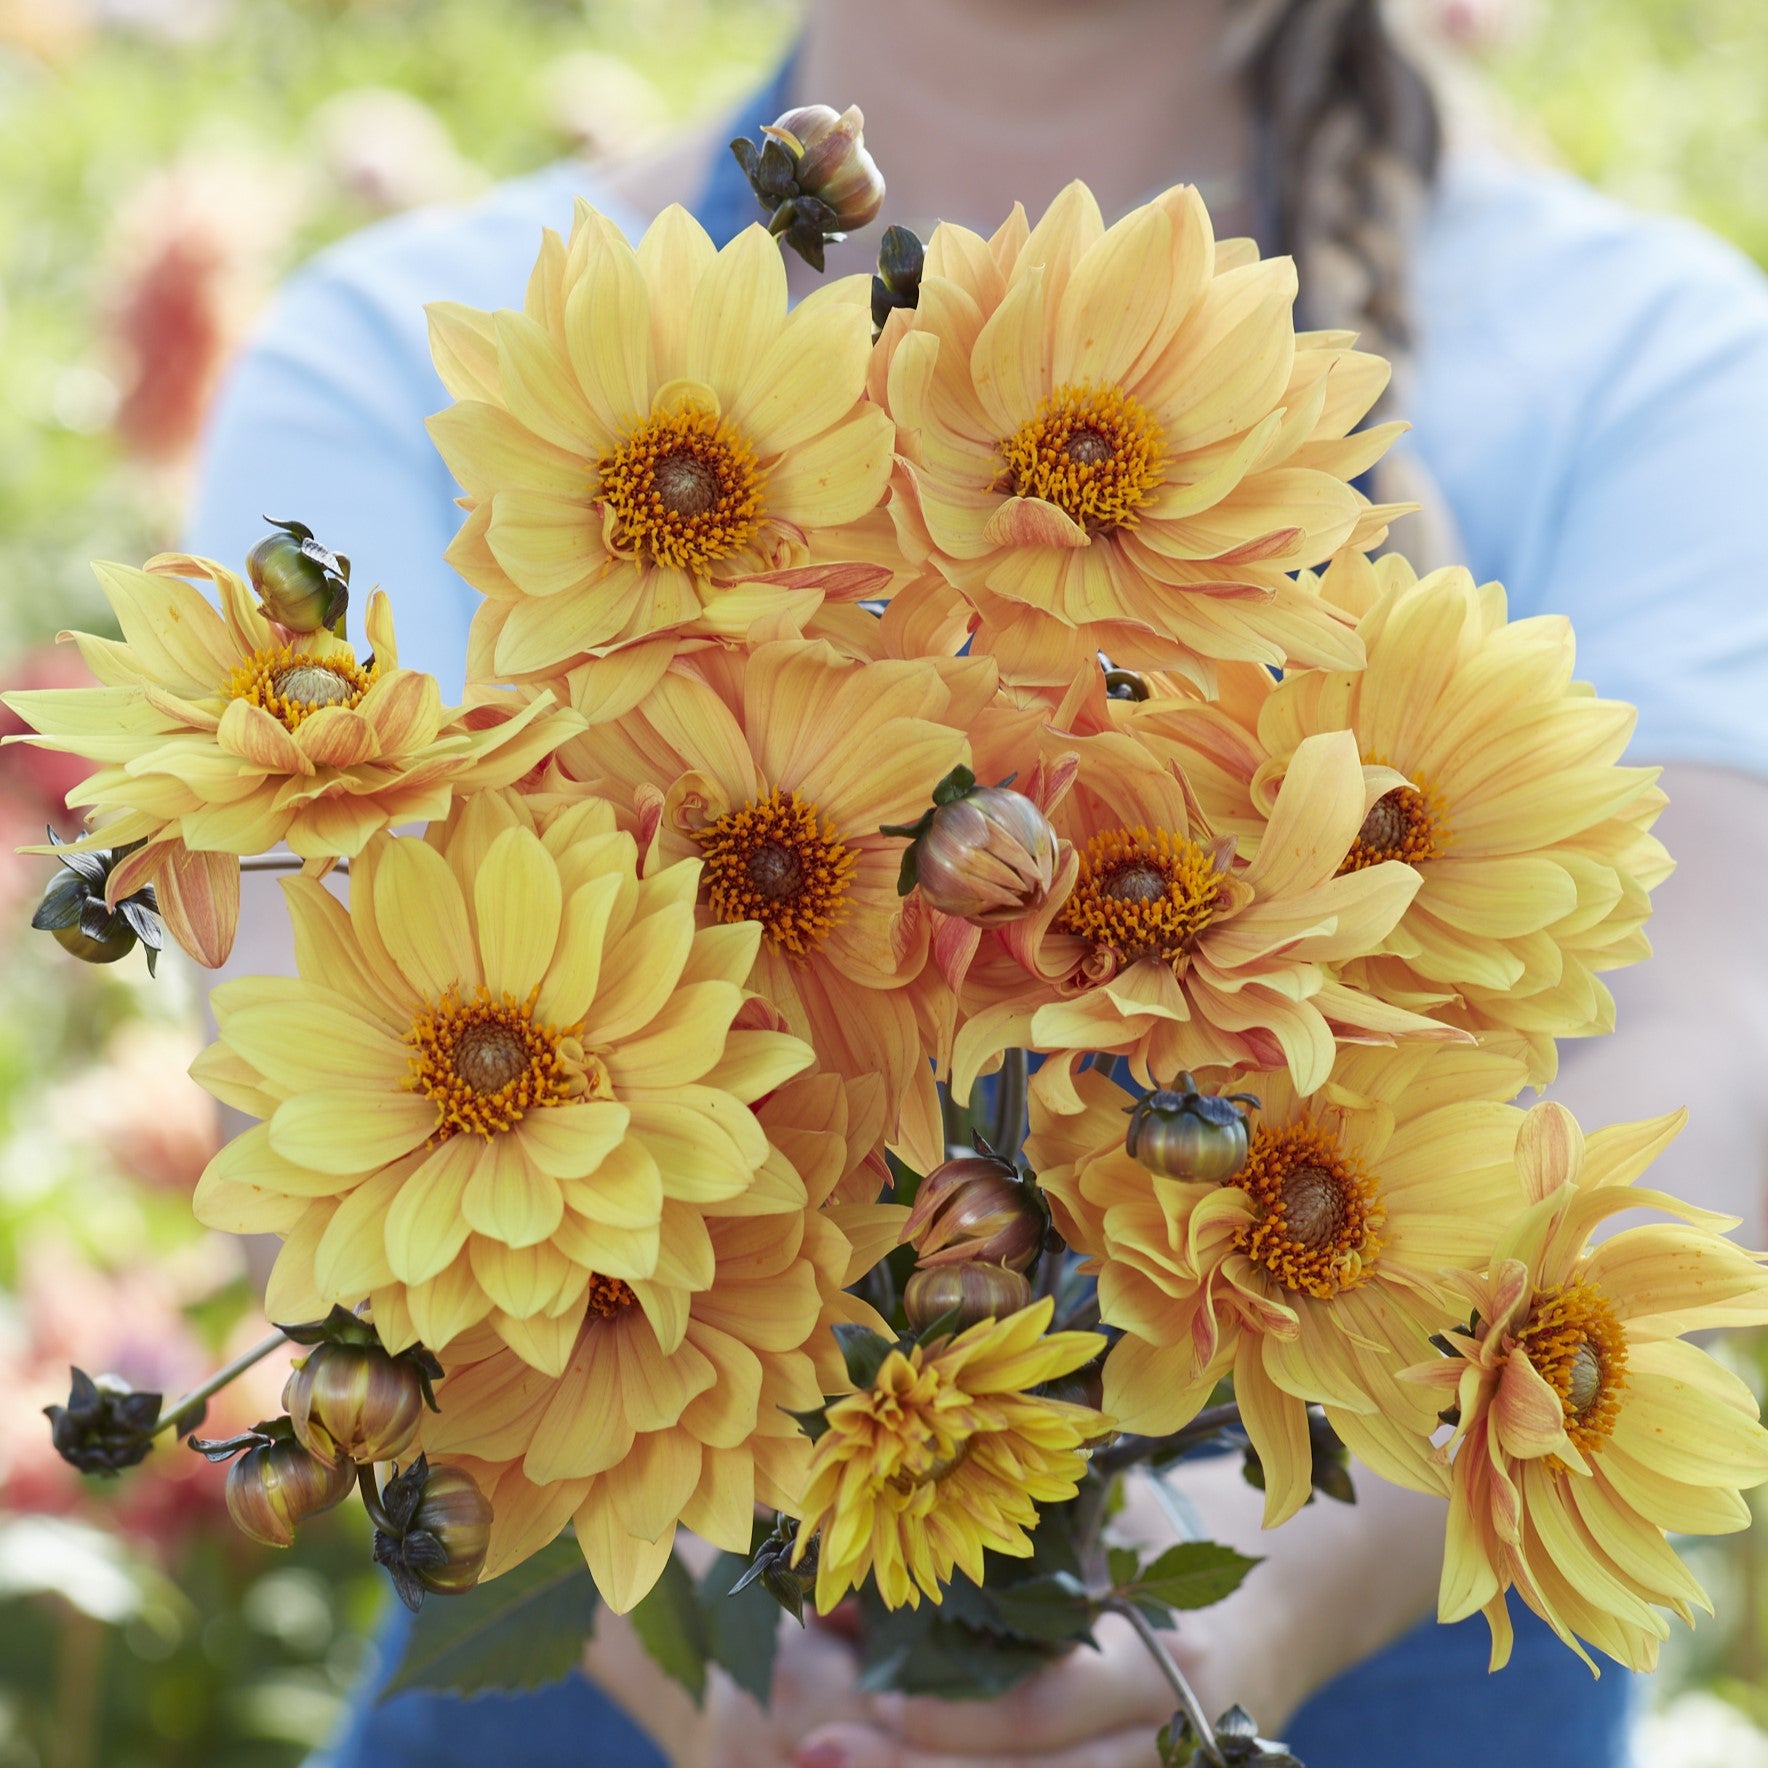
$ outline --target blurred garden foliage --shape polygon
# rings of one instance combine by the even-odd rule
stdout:
[[[0,0],[0,653],[6,685],[52,685],[65,663],[43,648],[58,628],[103,620],[88,559],[137,560],[173,543],[202,406],[220,362],[278,278],[329,238],[414,203],[453,198],[563,155],[615,152],[727,103],[758,81],[793,28],[790,0],[41,0]],[[0,754],[0,1567],[0,1768],[284,1768],[329,1734],[357,1673],[381,1590],[354,1507],[313,1526],[286,1555],[257,1549],[225,1525],[218,1472],[170,1446],[109,1488],[87,1490],[53,1458],[35,1408],[65,1396],[68,1361],[176,1391],[261,1329],[243,1255],[191,1223],[187,1196],[216,1133],[206,1100],[181,1073],[195,1048],[193,987],[174,964],[150,987],[138,952],[110,970],[80,968],[24,928],[49,863],[9,857],[51,818],[72,777],[57,759],[14,748]],[[1692,213],[1768,263],[1768,14],[1757,0],[1410,0],[1497,82],[1503,128],[1633,202]],[[1768,1586],[1752,1536],[1700,1565],[1731,1627],[1704,1627],[1671,1672],[1700,1695],[1715,1760],[1750,1760],[1720,1715],[1738,1708],[1768,1724],[1763,1672]],[[273,1379],[228,1401],[232,1429],[276,1405]],[[1653,1761],[1695,1763],[1685,1723],[1652,1741]]]

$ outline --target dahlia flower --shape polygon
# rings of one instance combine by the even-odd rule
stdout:
[[[870,344],[867,281],[855,276],[826,285],[788,314],[786,279],[777,244],[760,226],[746,230],[721,251],[680,207],[667,208],[634,251],[611,223],[580,201],[569,242],[548,231],[521,310],[488,313],[445,302],[430,307],[435,366],[457,403],[430,421],[433,440],[466,493],[467,520],[446,556],[487,599],[475,617],[468,674],[494,681],[541,673],[660,634],[713,634],[741,640],[760,622],[796,632],[826,595],[877,595],[892,575],[882,566],[853,567],[842,529],[877,512],[891,472],[891,423],[864,399]]]
[[[287,1238],[269,1283],[267,1307],[276,1319],[307,1319],[370,1299],[383,1342],[393,1351],[419,1340],[436,1352],[481,1322],[537,1370],[561,1370],[597,1285],[624,1284],[645,1314],[673,1318],[679,1292],[705,1288],[713,1276],[703,1215],[744,1212],[770,1151],[750,1105],[811,1060],[803,1043],[774,1029],[735,1030],[760,930],[694,928],[695,863],[676,864],[640,880],[632,837],[615,831],[610,807],[588,802],[555,820],[542,839],[520,821],[519,800],[485,797],[459,818],[444,852],[418,839],[376,836],[353,864],[348,911],[315,880],[287,881],[299,978],[244,978],[214,991],[219,1039],[194,1070],[211,1092],[262,1120],[212,1159],[194,1196],[199,1220],[235,1231],[276,1231]]]
[[[572,1342],[564,1368],[551,1374],[532,1368],[482,1328],[458,1341],[438,1393],[439,1413],[424,1422],[423,1444],[469,1468],[492,1499],[493,1525],[486,1577],[510,1569],[574,1521],[576,1537],[605,1601],[622,1613],[649,1591],[669,1558],[678,1524],[731,1552],[747,1553],[756,1503],[797,1514],[811,1448],[787,1410],[808,1410],[848,1384],[831,1326],[844,1321],[879,1329],[884,1322],[868,1305],[845,1291],[897,1242],[905,1208],[830,1201],[874,1170],[876,1119],[835,1076],[807,1073],[783,1084],[755,1109],[767,1151],[737,1214],[708,1218],[695,1259],[704,1265],[693,1283],[639,1285],[596,1273],[571,1313]]]
[[[100,767],[69,795],[70,804],[89,808],[96,827],[84,845],[146,844],[116,868],[108,883],[114,901],[151,882],[173,934],[200,961],[214,966],[226,958],[238,918],[238,856],[264,852],[281,841],[315,864],[357,855],[372,835],[395,824],[445,816],[455,793],[505,785],[528,771],[582,721],[540,696],[495,728],[473,730],[458,712],[443,708],[433,677],[399,668],[390,609],[384,593],[370,597],[365,620],[371,658],[324,630],[295,635],[265,619],[243,579],[211,560],[167,553],[142,570],[103,563],[96,570],[123,632],[122,642],[70,633],[100,687],[19,692],[6,699],[41,734],[24,740],[87,757]],[[220,593],[221,612],[190,584],[183,577],[212,579]]]
[[[1097,1069],[1034,1084],[1028,1155],[1062,1233],[1098,1276],[1101,1320],[1124,1331],[1104,1364],[1104,1405],[1125,1430],[1160,1436],[1181,1428],[1201,1409],[1218,1380],[1231,1375],[1246,1430],[1265,1467],[1265,1526],[1282,1523],[1307,1501],[1312,1481],[1306,1402],[1319,1402],[1346,1445],[1379,1474],[1428,1487],[1436,1473],[1427,1459],[1438,1402],[1397,1380],[1454,1312],[1441,1273],[1479,1267],[1521,1203],[1512,1154],[1524,1112],[1506,1103],[1524,1082],[1520,1062],[1480,1049],[1344,1050],[1321,1090],[1302,1095],[1282,1072],[1212,1076],[1210,1089],[1259,1095],[1246,1164],[1232,1178],[1207,1184],[1157,1177],[1124,1150],[1127,1094]]]
[[[1381,535],[1393,510],[1371,506],[1349,483],[1381,456],[1401,425],[1348,434],[1386,386],[1388,364],[1352,349],[1349,334],[1294,332],[1295,269],[1287,258],[1261,262],[1246,242],[1217,243],[1197,192],[1175,187],[1106,229],[1092,194],[1078,182],[1062,192],[1034,229],[1019,208],[990,240],[943,223],[929,241],[917,308],[887,325],[871,383],[894,417],[906,470],[892,509],[905,550],[933,565],[969,598],[981,618],[981,642],[1010,679],[1064,685],[1101,649],[1126,666],[1176,670],[1208,691],[1215,659],[1357,667],[1362,652],[1348,619],[1288,573]]]
[[[1451,1458],[1451,1504],[1439,1605],[1443,1622],[1483,1612],[1493,1633],[1492,1668],[1508,1660],[1512,1636],[1505,1592],[1511,1588],[1587,1661],[1580,1638],[1635,1671],[1654,1669],[1668,1611],[1692,1625],[1692,1609],[1712,1607],[1665,1534],[1717,1534],[1745,1528],[1751,1513],[1739,1491],[1768,1481],[1768,1438],[1749,1387],[1681,1335],[1768,1321],[1768,1281],[1761,1260],[1722,1235],[1736,1223],[1635,1183],[1681,1127],[1685,1113],[1584,1134],[1563,1107],[1545,1102],[1529,1113],[1516,1154],[1528,1208],[1498,1242],[1488,1271],[1459,1279],[1472,1323],[1446,1335],[1452,1354],[1410,1371],[1432,1404],[1459,1408],[1453,1437],[1439,1454]],[[1590,1231],[1614,1214],[1641,1206],[1682,1217],[1681,1222],[1633,1227],[1589,1248]]]
[[[816,1049],[820,1064],[845,1076],[883,1075],[892,1127],[907,1101],[925,1128],[938,1120],[919,1018],[938,979],[926,970],[927,924],[896,892],[903,843],[879,826],[914,821],[945,774],[968,758],[965,729],[994,689],[994,668],[983,659],[853,662],[820,641],[781,641],[743,652],[708,649],[676,661],[632,711],[594,726],[560,756],[567,770],[633,813],[648,868],[695,855],[703,860],[699,899],[701,923],[757,925],[763,942],[752,983]]]
[[[937,1604],[956,1570],[982,1583],[984,1549],[1028,1558],[1039,1506],[1073,1498],[1087,1465],[1086,1445],[1108,1429],[1111,1421],[1091,1408],[1035,1394],[1030,1389],[1080,1368],[1103,1348],[1104,1338],[1091,1332],[1047,1332],[1055,1303],[1049,1297],[1002,1320],[985,1320],[955,1337],[888,1353],[869,1388],[833,1401],[811,1455],[794,1564],[819,1536],[814,1605],[825,1614],[870,1575],[886,1607],[918,1606],[923,1594]]]
[[[1338,1041],[1389,1043],[1397,1037],[1469,1042],[1457,1031],[1341,983],[1333,966],[1375,948],[1419,888],[1416,872],[1395,863],[1334,875],[1367,810],[1367,786],[1349,733],[1321,734],[1298,751],[1255,859],[1246,864],[1203,822],[1181,774],[1129,736],[1108,732],[1066,741],[1080,758],[1074,786],[1046,810],[1073,851],[1045,907],[998,934],[1030,980],[999,963],[972,968],[965,1003],[970,1015],[952,1045],[953,1086],[965,1097],[975,1076],[1011,1045],[1071,1055],[1094,1051],[1128,1055],[1140,1080],[1216,1065],[1287,1066],[1297,1089],[1308,1094],[1324,1083]]]
[[[1613,1001],[1597,974],[1647,956],[1648,893],[1670,872],[1670,860],[1649,830],[1664,802],[1655,769],[1618,765],[1636,718],[1631,705],[1597,698],[1573,678],[1574,644],[1570,624],[1556,615],[1507,622],[1504,592],[1456,567],[1418,578],[1402,558],[1373,561],[1347,556],[1324,576],[1322,594],[1355,618],[1369,654],[1365,671],[1294,672],[1272,689],[1259,714],[1257,731],[1270,756],[1252,785],[1266,809],[1301,742],[1324,730],[1350,729],[1365,762],[1405,777],[1371,805],[1340,866],[1346,873],[1394,859],[1417,870],[1421,884],[1405,914],[1368,958],[1345,965],[1344,975],[1384,998],[1486,1032],[1518,1034],[1531,1046],[1533,1082],[1552,1079],[1555,1037],[1592,1035],[1613,1029]]]

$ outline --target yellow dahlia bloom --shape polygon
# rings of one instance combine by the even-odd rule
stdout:
[[[642,1285],[596,1273],[571,1312],[572,1346],[563,1370],[548,1374],[530,1366],[481,1328],[457,1342],[438,1393],[440,1412],[423,1423],[423,1446],[466,1464],[492,1499],[493,1525],[485,1576],[496,1576],[543,1546],[569,1521],[605,1601],[622,1613],[649,1591],[667,1562],[679,1524],[728,1551],[747,1552],[755,1504],[798,1513],[811,1448],[787,1410],[807,1410],[848,1385],[832,1326],[845,1321],[881,1329],[882,1318],[846,1290],[897,1242],[905,1208],[830,1202],[857,1181],[876,1154],[876,1116],[835,1076],[819,1073],[788,1080],[755,1108],[767,1153],[736,1213],[706,1219],[692,1280]]]
[[[857,662],[819,641],[781,641],[748,652],[708,649],[676,661],[633,710],[594,727],[561,754],[566,767],[596,791],[630,809],[648,869],[694,856],[703,862],[698,900],[701,925],[740,924],[756,928],[763,942],[752,983],[816,1049],[821,1064],[848,1078],[882,1075],[893,1132],[906,1101],[924,1128],[938,1119],[919,1015],[937,978],[926,973],[927,925],[896,893],[903,842],[879,832],[881,825],[912,822],[930,801],[934,784],[969,756],[965,730],[994,690],[994,667],[983,659]]]
[[[68,798],[95,824],[86,845],[146,844],[111,873],[114,900],[153,882],[170,928],[198,961],[217,966],[231,947],[238,914],[238,856],[262,853],[282,842],[315,865],[359,853],[371,836],[391,825],[445,816],[455,794],[508,784],[534,766],[582,721],[540,696],[493,729],[478,729],[462,712],[442,707],[434,678],[399,667],[390,608],[383,592],[370,597],[364,621],[372,655],[363,657],[326,630],[297,635],[265,618],[243,579],[209,559],[166,553],[142,569],[102,563],[95,568],[122,631],[122,641],[69,633],[100,687],[16,692],[6,701],[41,734],[21,740],[83,756],[99,766]],[[216,583],[221,610],[185,580],[193,576]]]
[[[692,217],[673,205],[654,222],[635,251],[610,222],[580,201],[569,242],[548,231],[520,311],[482,312],[447,302],[430,307],[435,366],[457,403],[430,421],[432,437],[465,493],[468,517],[447,558],[487,599],[475,617],[468,673],[493,681],[544,672],[660,634],[709,634],[743,640],[757,624],[797,632],[826,594],[853,600],[885,589],[892,572],[869,561],[876,546],[841,533],[877,512],[891,473],[892,425],[864,396],[871,347],[867,282],[856,276],[828,284],[788,314],[786,278],[777,242],[757,225],[718,251]]]
[[[1351,334],[1294,332],[1295,269],[1287,258],[1260,262],[1246,241],[1217,243],[1197,192],[1175,187],[1106,229],[1092,194],[1079,182],[1064,190],[1033,229],[1019,208],[990,240],[943,223],[930,239],[917,309],[891,317],[873,374],[874,394],[887,400],[907,469],[891,510],[910,556],[927,559],[971,600],[981,619],[980,641],[1010,679],[1065,685],[1101,649],[1123,666],[1179,671],[1207,690],[1216,659],[1356,667],[1362,652],[1348,619],[1288,573],[1382,534],[1392,510],[1373,507],[1348,483],[1381,456],[1401,426],[1389,424],[1349,436],[1387,384],[1387,363],[1353,350]]]
[[[352,865],[349,910],[311,879],[285,883],[295,929],[298,978],[245,978],[214,992],[220,1041],[192,1070],[221,1099],[265,1120],[217,1153],[196,1189],[196,1214],[210,1226],[285,1235],[266,1299],[273,1318],[305,1319],[368,1299],[390,1349],[419,1340],[438,1352],[481,1321],[537,1370],[562,1368],[595,1283],[626,1283],[642,1308],[669,1318],[677,1291],[704,1288],[713,1277],[704,1216],[746,1211],[770,1150],[750,1105],[811,1061],[807,1046],[776,1029],[736,1029],[760,932],[746,927],[695,930],[698,865],[688,861],[639,879],[632,837],[615,831],[610,807],[587,802],[555,820],[542,838],[520,822],[519,800],[486,796],[460,817],[444,852],[418,839],[376,836]]]
[[[1444,1622],[1484,1611],[1493,1636],[1492,1668],[1507,1661],[1512,1637],[1505,1592],[1512,1587],[1588,1663],[1580,1638],[1637,1672],[1654,1669],[1670,1612],[1692,1625],[1693,1609],[1712,1607],[1665,1537],[1742,1530],[1751,1518],[1740,1491],[1768,1480],[1768,1440],[1751,1390],[1682,1334],[1768,1321],[1768,1279],[1761,1260],[1722,1236],[1734,1224],[1635,1183],[1683,1124],[1685,1112],[1584,1135],[1564,1108],[1546,1102],[1530,1112],[1517,1148],[1517,1165],[1530,1206],[1497,1245],[1489,1270],[1460,1283],[1473,1323],[1447,1335],[1453,1354],[1411,1371],[1433,1406],[1459,1406],[1459,1421],[1443,1455],[1452,1455],[1452,1492],[1439,1607]],[[1616,1213],[1641,1206],[1681,1216],[1681,1223],[1635,1227],[1589,1248],[1590,1230]]]
[[[985,1549],[1028,1558],[1039,1506],[1073,1498],[1087,1467],[1087,1444],[1108,1430],[1111,1421],[1096,1410],[1032,1393],[1030,1389],[1081,1367],[1103,1349],[1104,1337],[1091,1332],[1048,1332],[1054,1301],[1047,1298],[1002,1320],[985,1320],[954,1337],[888,1354],[869,1388],[837,1400],[827,1408],[827,1428],[813,1446],[794,1563],[819,1531],[814,1605],[826,1614],[870,1575],[886,1607],[918,1606],[923,1594],[936,1604],[956,1570],[981,1584]]]
[[[1102,1322],[1123,1331],[1105,1363],[1103,1404],[1126,1430],[1158,1436],[1179,1429],[1201,1410],[1216,1382],[1230,1375],[1247,1432],[1265,1467],[1265,1526],[1280,1524],[1308,1500],[1311,1481],[1306,1402],[1319,1402],[1346,1445],[1379,1474],[1428,1487],[1441,1476],[1427,1458],[1440,1401],[1398,1380],[1455,1312],[1442,1272],[1483,1267],[1494,1241],[1523,1205],[1512,1156],[1525,1113],[1507,1103],[1524,1081],[1521,1063],[1482,1049],[1343,1051],[1325,1087],[1300,1095],[1282,1072],[1209,1076],[1208,1090],[1258,1095],[1247,1164],[1230,1180],[1208,1184],[1156,1176],[1124,1150],[1128,1095],[1100,1071],[1037,1077],[1027,1153],[1062,1233],[1098,1276]]]
[[[1352,556],[1336,563],[1323,580],[1326,598],[1355,616],[1369,655],[1365,671],[1292,673],[1274,687],[1260,712],[1257,731],[1270,757],[1253,786],[1267,810],[1299,744],[1322,730],[1350,729],[1365,763],[1396,770],[1406,780],[1374,801],[1341,862],[1346,872],[1394,859],[1415,868],[1421,884],[1405,914],[1367,961],[1346,966],[1345,975],[1387,999],[1479,1030],[1521,1034],[1533,1048],[1533,1080],[1543,1084],[1554,1072],[1553,1038],[1612,1031],[1613,1002],[1598,973],[1645,957],[1649,893],[1672,869],[1662,845],[1648,832],[1664,801],[1655,769],[1618,765],[1636,717],[1630,705],[1601,699],[1572,678],[1575,640],[1563,617],[1541,616],[1508,622],[1501,585],[1478,586],[1458,567],[1418,578],[1403,559],[1391,555],[1375,562]]]
[[[1297,752],[1256,857],[1248,864],[1204,822],[1180,772],[1129,736],[1108,732],[1079,739],[1053,733],[1048,742],[1079,754],[1072,790],[1045,808],[1072,851],[1045,908],[997,934],[1032,983],[999,962],[973,965],[967,980],[968,1019],[953,1043],[952,1074],[960,1098],[1003,1049],[1018,1045],[1046,1052],[1127,1054],[1144,1084],[1208,1066],[1288,1067],[1296,1088],[1310,1093],[1325,1083],[1338,1041],[1389,1043],[1398,1037],[1467,1042],[1464,1034],[1341,983],[1333,967],[1377,948],[1418,889],[1417,873],[1404,865],[1376,865],[1340,875],[1337,864],[1366,814],[1369,790],[1349,734],[1317,735]]]

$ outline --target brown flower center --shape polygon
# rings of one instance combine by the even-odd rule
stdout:
[[[437,1139],[465,1131],[488,1137],[510,1128],[531,1109],[547,1107],[605,1089],[592,1085],[580,1047],[569,1030],[534,1022],[532,999],[520,1003],[507,993],[495,998],[481,985],[469,1001],[451,989],[438,1004],[422,1007],[406,1040],[412,1047],[410,1088],[433,1099],[438,1108]]]
[[[330,706],[354,707],[374,683],[379,671],[359,667],[350,651],[341,648],[322,657],[285,645],[261,648],[232,670],[224,689],[226,698],[256,704],[293,732],[310,714]]]
[[[816,806],[778,788],[717,819],[696,835],[705,855],[703,882],[708,904],[722,922],[760,921],[771,944],[802,958],[820,944],[845,913],[845,900],[859,856],[840,839],[833,823],[821,818]]]
[[[1140,509],[1163,479],[1163,436],[1159,425],[1135,399],[1117,388],[1075,385],[1059,388],[1041,403],[1036,415],[1000,445],[1004,465],[993,489],[1054,504],[1091,533],[1137,524]]]
[[[592,1272],[586,1292],[588,1316],[601,1318],[612,1317],[635,1305],[637,1298],[633,1290],[624,1281]]]
[[[1525,1326],[1516,1334],[1513,1351],[1523,1353],[1561,1399],[1566,1434],[1581,1452],[1599,1449],[1611,1433],[1619,1413],[1627,1369],[1627,1344],[1624,1330],[1608,1301],[1591,1285],[1575,1284],[1538,1296]]]
[[[1229,1182],[1251,1197],[1258,1214],[1237,1232],[1236,1242],[1254,1262],[1263,1265],[1283,1287],[1324,1299],[1367,1282],[1382,1244],[1379,1232],[1386,1219],[1375,1181],[1339,1147],[1335,1136],[1304,1118],[1277,1129],[1261,1123],[1254,1132],[1245,1166]]]
[[[1347,855],[1337,870],[1342,875],[1395,859],[1413,866],[1442,854],[1449,838],[1442,796],[1426,782],[1420,787],[1400,787],[1387,792],[1369,809]],[[1372,756],[1364,757],[1367,765],[1389,765],[1379,758]]]
[[[685,408],[651,415],[598,464],[598,494],[610,519],[607,536],[614,550],[648,563],[668,566],[704,576],[716,562],[737,552],[750,540],[763,517],[764,478],[745,442],[711,413]]]
[[[1082,937],[1124,966],[1150,955],[1172,961],[1188,951],[1213,917],[1223,881],[1206,849],[1184,837],[1140,826],[1103,831],[1091,837],[1081,854],[1077,883],[1055,922],[1059,930]]]

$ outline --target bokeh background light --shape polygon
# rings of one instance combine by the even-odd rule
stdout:
[[[586,162],[639,150],[677,124],[714,115],[761,81],[794,28],[791,0],[67,0],[0,0],[0,683],[43,687],[78,679],[54,632],[106,621],[87,559],[138,560],[175,543],[203,414],[218,375],[280,277],[330,239],[421,203],[465,200],[493,181],[573,154]],[[78,773],[65,760],[14,746],[0,752],[0,1768],[285,1768],[328,1736],[360,1668],[383,1592],[355,1506],[320,1520],[285,1554],[258,1549],[226,1525],[219,1471],[172,1449],[110,1487],[86,1487],[53,1457],[38,1408],[65,1395],[69,1362],[174,1393],[264,1330],[243,1252],[191,1222],[187,1197],[217,1135],[210,1102],[183,1073],[198,1044],[195,981],[176,960],[149,984],[137,954],[111,970],[75,966],[25,926],[48,865],[10,853],[52,821],[71,833],[60,799]],[[1400,0],[1439,68],[1453,110],[1637,204],[1692,214],[1768,265],[1768,25],[1762,0]],[[1760,1531],[1692,1554],[1722,1618],[1675,1643],[1640,1755],[1658,1768],[1768,1765],[1768,1567]],[[241,1428],[276,1407],[276,1360],[213,1409],[208,1434]],[[1739,1347],[1740,1366],[1759,1380],[1768,1352]]]

